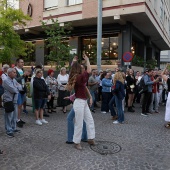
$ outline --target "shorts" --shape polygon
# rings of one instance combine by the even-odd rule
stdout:
[[[17,104],[20,105],[22,105],[24,103],[25,99],[25,94],[23,94],[19,93],[18,96]]]
[[[43,109],[46,103],[46,99],[35,99],[34,101],[34,105],[36,110]]]

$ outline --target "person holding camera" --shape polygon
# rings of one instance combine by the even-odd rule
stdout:
[[[150,105],[152,100],[152,86],[153,84],[158,82],[159,80],[159,78],[156,79],[152,81],[151,78],[151,77],[153,74],[153,69],[148,69],[148,73],[147,71],[146,74],[144,76],[144,83],[146,87],[147,85],[147,91],[144,92],[143,95],[142,111],[141,115],[144,116],[148,116],[149,110]]]

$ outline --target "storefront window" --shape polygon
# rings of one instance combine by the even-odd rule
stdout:
[[[118,56],[118,37],[103,37],[102,40],[101,44],[102,46],[102,52],[101,57],[102,55],[102,60],[117,60]],[[90,59],[90,60],[95,62],[97,58],[97,38],[83,38],[83,50]]]

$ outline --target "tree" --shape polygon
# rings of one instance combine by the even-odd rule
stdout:
[[[26,46],[24,41],[20,39],[20,37],[15,30],[15,28],[24,26],[26,25],[26,21],[30,20],[30,17],[26,15],[19,9],[14,9],[7,0],[3,0],[1,3],[0,12],[0,62],[7,63],[11,64],[11,60],[13,57],[24,56],[26,55]]]
[[[50,21],[45,22],[42,21],[42,26],[47,36],[47,38],[45,46],[50,49],[49,55],[46,56],[51,63],[51,65],[56,64],[56,68],[57,70],[64,66],[65,66],[66,62],[69,62],[70,58],[70,52],[71,48],[68,43],[67,38],[70,33],[70,31],[71,27],[69,23],[68,24],[64,24],[64,26],[60,26],[60,25],[58,22],[58,20],[50,19],[51,25],[46,24]]]

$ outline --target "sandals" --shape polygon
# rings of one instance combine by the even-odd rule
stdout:
[[[165,125],[165,129],[166,128],[170,129],[170,123],[168,123]]]

